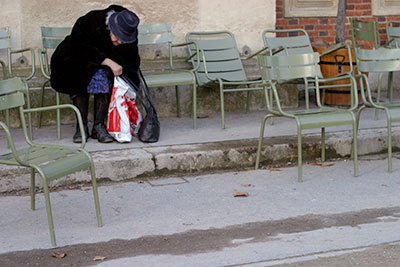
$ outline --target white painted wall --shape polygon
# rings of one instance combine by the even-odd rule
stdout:
[[[246,45],[253,51],[262,47],[261,32],[267,28],[273,28],[275,23],[275,0],[172,0],[168,1],[162,0],[93,0],[89,1],[75,0],[0,0],[0,26],[11,26],[13,48],[30,47],[41,47],[40,32],[40,26],[44,25],[51,26],[72,26],[78,17],[93,9],[102,9],[111,4],[118,4],[124,6],[138,14],[142,23],[172,22],[175,42],[183,42],[185,33],[192,31],[227,30],[234,33],[237,39],[239,49]],[[4,51],[0,56],[4,59]]]

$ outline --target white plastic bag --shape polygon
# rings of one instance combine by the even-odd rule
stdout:
[[[119,77],[115,77],[113,89],[109,107],[107,122],[107,130],[111,136],[119,142],[130,142],[132,139],[132,135],[137,133],[140,127],[142,121],[142,117],[138,109],[137,109],[135,100],[136,98],[136,93],[123,79]]]

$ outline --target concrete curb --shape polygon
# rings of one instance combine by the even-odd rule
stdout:
[[[154,178],[172,175],[231,169],[242,169],[254,167],[258,140],[254,139],[218,142],[203,144],[180,145],[164,146],[148,148],[140,148],[95,152],[91,153],[95,162],[96,174],[99,181],[124,181],[137,178],[150,177]],[[262,166],[285,162],[297,163],[297,136],[265,138],[262,151]],[[0,193],[29,189],[30,169],[2,165],[0,169]],[[359,155],[385,153],[387,133],[385,128],[359,130],[358,138]],[[326,145],[327,157],[346,157],[350,155],[351,151],[352,134],[349,130],[326,134]],[[309,134],[303,136],[303,161],[312,160],[320,156],[320,134]],[[50,186],[67,186],[79,183],[89,182],[89,171],[82,171],[52,182]],[[394,152],[400,144],[400,132],[395,128],[392,134]],[[41,188],[41,182],[39,177],[36,185]]]

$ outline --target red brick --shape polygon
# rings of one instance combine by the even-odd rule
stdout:
[[[300,18],[299,23],[300,24],[309,24],[314,25],[318,24],[318,19],[316,18]]]
[[[335,28],[335,26],[333,25],[315,25],[315,30],[322,30],[327,31],[334,30]]]
[[[361,4],[359,5],[358,5],[357,9],[370,10],[371,10],[371,5],[367,4]]]
[[[362,16],[362,11],[354,10],[348,10],[346,13],[347,16],[353,16],[357,17]]]
[[[329,18],[328,23],[331,24],[336,24],[337,19],[335,18]]]
[[[280,20],[275,23],[278,25],[288,25],[288,21],[286,20]]]

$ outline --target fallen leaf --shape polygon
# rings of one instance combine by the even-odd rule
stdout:
[[[238,192],[236,189],[233,195],[235,197],[248,197],[249,194],[246,192]]]
[[[100,256],[96,256],[91,260],[96,261],[102,261],[106,259],[106,257]]]
[[[328,167],[336,165],[332,163],[331,163],[313,162],[315,163],[312,163],[312,165],[324,167]]]
[[[206,114],[199,114],[198,113],[197,118],[202,119],[210,117]]]
[[[251,187],[253,185],[249,184],[241,184],[242,187]]]
[[[54,253],[53,252],[52,257],[57,258],[64,258],[68,255],[65,253]]]
[[[282,171],[278,168],[277,168],[269,166],[263,166],[262,169],[266,169],[270,171]]]
[[[84,191],[88,191],[92,189],[91,188],[90,186],[84,186],[80,187],[80,190]]]

